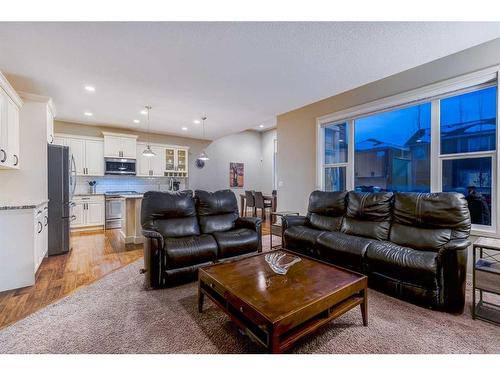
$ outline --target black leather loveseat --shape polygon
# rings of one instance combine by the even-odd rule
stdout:
[[[326,192],[314,191],[310,196],[307,216],[288,216],[283,219],[283,242],[285,248],[341,266],[367,274],[370,286],[391,295],[427,307],[457,313],[463,312],[465,297],[465,286],[468,240],[471,222],[467,202],[460,193],[390,193]]]
[[[221,260],[261,251],[262,247],[261,219],[257,218],[239,218],[237,201],[233,191],[223,190],[212,193],[196,190],[194,197],[192,191],[169,193],[151,191],[144,194],[141,212],[141,222],[145,238],[144,255],[146,279],[147,285],[156,289],[196,280],[198,267]]]

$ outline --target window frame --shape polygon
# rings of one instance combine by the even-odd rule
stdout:
[[[483,235],[491,237],[500,237],[500,221],[495,213],[499,211],[500,184],[497,180],[497,176],[500,176],[498,156],[500,141],[499,117],[500,103],[499,83],[500,79],[500,66],[495,66],[486,69],[392,96],[319,117],[316,120],[316,138],[317,142],[316,165],[316,189],[324,190],[325,169],[329,167],[346,167],[346,190],[354,190],[355,119],[425,103],[431,104],[430,192],[442,192],[442,166],[444,160],[488,157],[492,158],[492,210],[491,226],[472,224],[471,235]],[[497,86],[496,143],[496,150],[451,154],[441,154],[440,123],[440,100],[493,86]],[[346,163],[324,164],[325,143],[324,129],[327,125],[346,123],[348,135],[348,159]]]

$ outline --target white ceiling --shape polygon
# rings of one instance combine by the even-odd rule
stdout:
[[[106,124],[134,129],[146,129],[145,117],[139,114],[144,105],[151,104],[151,127],[152,131],[201,138],[201,125],[194,125],[192,120],[208,115],[206,137],[212,139],[263,124],[273,127],[276,115],[490,40],[500,36],[500,23],[344,23],[327,23],[0,23],[0,67],[17,89],[52,97],[57,107],[57,119],[96,125]],[[90,94],[82,88],[87,84],[95,86],[97,92]],[[94,113],[91,118],[82,115],[86,110]],[[133,123],[134,118],[142,121],[139,125]],[[180,130],[185,125],[189,131]]]

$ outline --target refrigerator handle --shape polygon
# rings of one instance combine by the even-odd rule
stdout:
[[[73,155],[71,157],[71,168],[70,172],[71,176],[70,175],[72,188],[71,191],[71,195],[70,199],[71,201],[73,197],[75,192],[76,186],[76,164]]]

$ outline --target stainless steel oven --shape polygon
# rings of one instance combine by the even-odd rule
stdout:
[[[105,158],[105,175],[136,175],[136,159],[111,158]]]

